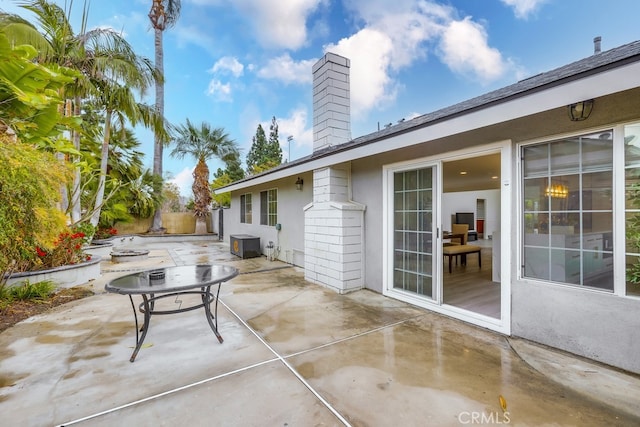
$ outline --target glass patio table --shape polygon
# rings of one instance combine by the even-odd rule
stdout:
[[[136,335],[136,345],[129,362],[134,362],[149,329],[151,315],[163,315],[181,313],[200,308],[204,309],[206,319],[219,342],[223,343],[223,339],[217,329],[217,307],[221,284],[233,278],[238,275],[238,270],[234,267],[222,265],[203,264],[171,267],[150,270],[129,274],[112,280],[104,286],[107,292],[128,295],[134,312]],[[191,294],[200,295],[200,300],[195,304],[170,310],[155,310],[156,301],[161,299]],[[133,295],[141,295],[143,300],[138,306],[138,310],[144,314],[144,324],[139,328],[137,312],[133,299]],[[217,285],[216,295],[211,291],[211,287]],[[214,312],[210,309],[214,302]]]

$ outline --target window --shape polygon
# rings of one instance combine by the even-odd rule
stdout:
[[[613,292],[613,131],[604,131],[594,134],[573,137],[542,144],[531,145],[522,147],[523,175],[523,277],[538,279],[605,290]]]
[[[261,204],[260,211],[260,216],[261,224],[264,225],[274,226],[277,222],[277,189],[271,189],[271,190],[260,192],[260,199]]]
[[[624,126],[625,170],[625,194],[626,250],[626,295],[640,296],[640,123]]]
[[[252,223],[252,197],[251,193],[247,193],[240,196],[240,223]]]

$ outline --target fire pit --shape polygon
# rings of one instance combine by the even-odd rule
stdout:
[[[126,250],[119,250],[111,252],[111,261],[115,263],[125,262],[136,261],[147,259],[150,250],[142,250],[128,249]]]

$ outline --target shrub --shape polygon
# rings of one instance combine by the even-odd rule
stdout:
[[[65,227],[65,215],[56,208],[56,204],[59,200],[61,186],[66,184],[70,178],[69,169],[58,160],[53,154],[40,151],[31,145],[12,141],[5,135],[0,135],[0,200],[0,272],[0,287],[6,279],[5,273],[28,270],[30,265],[39,262],[35,247],[50,249],[57,237]]]
[[[87,222],[83,222],[81,223],[77,223],[72,226],[72,230],[77,233],[78,232],[83,233],[85,236],[83,240],[83,244],[88,245],[91,241],[96,231],[96,227],[94,227],[91,223]]]
[[[3,286],[0,290],[0,300],[5,303],[9,303],[15,300],[20,300],[45,299],[53,293],[56,287],[54,282],[48,280],[34,283],[30,283],[27,279],[20,284],[21,285],[8,287],[9,286]]]
[[[114,236],[117,235],[117,231],[115,228],[111,227],[98,227],[95,232],[93,238],[98,240],[102,239],[106,239]]]
[[[47,269],[54,268],[66,265],[74,265],[91,259],[91,255],[83,253],[83,244],[85,244],[87,237],[83,232],[63,232],[54,243],[54,247],[48,250],[38,247],[34,248],[37,254],[37,261],[33,264],[29,270]]]

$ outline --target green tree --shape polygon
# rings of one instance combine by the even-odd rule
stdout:
[[[52,249],[55,240],[66,227],[64,215],[56,206],[60,199],[59,184],[71,179],[70,170],[51,153],[36,148],[32,145],[14,141],[6,134],[0,134],[0,177],[0,251],[0,288],[5,285],[6,274],[15,271],[24,271],[37,260],[36,248]]]
[[[282,163],[282,151],[279,144],[278,137],[278,125],[274,116],[270,128],[269,140],[267,140],[264,129],[260,123],[258,126],[255,135],[252,140],[253,142],[250,150],[246,158],[247,174],[254,175],[273,168]]]
[[[159,75],[164,76],[164,70],[163,59],[164,55],[163,46],[163,33],[167,28],[171,28],[177,21],[180,14],[181,4],[180,0],[152,0],[152,5],[148,15],[154,30],[155,62],[156,71]],[[163,149],[167,138],[161,133],[155,132],[154,147],[153,173],[161,178],[163,175]],[[159,116],[164,117],[164,80],[158,80],[155,86],[155,107]],[[157,209],[155,213],[152,225],[149,231],[159,232],[163,229],[162,224],[161,210]]]
[[[14,48],[7,35],[0,31],[0,122],[2,126],[1,133],[8,132],[16,134],[25,143],[37,144],[42,147],[52,147],[57,145],[53,141],[59,137],[64,129],[63,125],[68,124],[58,111],[62,103],[59,93],[65,86],[72,83],[77,74],[66,68],[55,65],[45,66],[33,62],[37,54],[36,49],[29,45],[21,45]]]
[[[272,122],[270,126],[270,130],[269,139],[267,147],[267,154],[268,161],[272,163],[276,166],[282,164],[282,150],[280,146],[278,131],[278,124],[276,118],[272,116]]]
[[[206,218],[212,198],[209,182],[209,171],[206,161],[212,158],[218,158],[226,163],[239,157],[239,150],[236,143],[225,133],[223,128],[212,128],[208,123],[202,122],[199,128],[187,119],[186,124],[177,128],[175,146],[170,155],[181,159],[188,155],[192,156],[198,162],[193,173],[194,181],[192,188],[194,196],[194,214],[196,218],[196,233],[201,234],[206,233]]]
[[[161,74],[157,74],[155,69],[149,60],[138,56],[121,34],[110,29],[100,28],[87,30],[88,2],[84,2],[80,33],[74,32],[69,19],[73,2],[69,2],[67,11],[47,0],[35,0],[21,4],[24,9],[32,11],[38,23],[38,27],[17,16],[4,14],[0,16],[0,27],[9,35],[12,42],[18,44],[27,42],[34,45],[38,51],[38,62],[46,64],[57,64],[72,68],[80,73],[72,85],[66,87],[62,97],[68,99],[65,109],[66,115],[80,117],[82,100],[92,95],[103,95],[104,81],[119,82],[133,88],[138,88],[149,85],[149,73],[141,74],[137,71],[147,68],[153,71],[153,81],[159,81]],[[70,161],[79,165],[76,169],[70,197],[72,222],[80,222],[81,202],[81,172],[78,158],[71,157]],[[71,138],[76,150],[80,150],[81,136],[77,128],[71,128]],[[103,87],[97,88],[96,82],[103,82]],[[159,134],[167,134],[161,130]]]
[[[157,190],[162,187],[162,183],[143,165],[144,154],[140,149],[140,143],[131,128],[122,127],[122,123],[115,121],[115,126],[109,141],[109,151],[104,186],[105,194],[98,224],[101,227],[110,227],[117,222],[128,222],[135,217],[146,218],[153,215],[156,207],[161,205],[162,192]],[[81,150],[84,174],[82,193],[82,206],[92,206],[95,200],[100,176],[101,153],[103,146],[104,117],[97,112],[103,110],[95,101],[83,103],[83,126],[87,135],[83,137],[84,143]]]
[[[228,175],[232,182],[234,182],[245,178],[245,172],[242,168],[239,159],[231,159],[226,163],[226,167],[224,170],[219,167],[214,176],[214,178],[218,178],[224,174]]]
[[[104,195],[106,179],[108,170],[109,148],[114,115],[122,128],[126,120],[135,126],[139,121],[150,127],[156,119],[160,122],[159,117],[155,116],[155,110],[143,104],[137,102],[129,84],[115,81],[103,81],[99,85],[101,89],[98,101],[104,108],[105,116],[102,145],[99,181],[90,223],[95,226],[99,224],[101,208],[104,202]],[[151,75],[151,69],[132,69],[131,84],[143,84],[145,72]],[[156,126],[163,127],[158,122]]]
[[[263,128],[261,124],[258,124],[255,136],[252,139],[252,144],[251,148],[246,157],[245,161],[247,170],[247,174],[252,175],[254,174],[254,169],[260,164],[264,161],[264,157],[266,152],[266,144],[267,146],[266,136]]]
[[[162,192],[163,196],[162,211],[165,212],[181,212],[183,209],[181,202],[181,199],[179,187],[175,183],[166,181],[164,183]]]
[[[229,174],[228,174],[220,169],[218,171],[223,172],[215,177],[211,185],[212,190],[231,184],[233,181]],[[214,194],[213,195],[214,206],[221,207],[230,207],[231,201],[231,192],[224,192],[226,193]]]
[[[0,248],[0,288],[5,285],[6,275],[14,271],[23,271],[38,265],[37,251],[53,249],[56,239],[66,228],[66,219],[58,205],[60,198],[60,185],[66,184],[71,176],[64,163],[60,162],[54,153],[67,144],[58,139],[62,131],[61,125],[64,121],[58,109],[63,103],[58,93],[77,76],[71,70],[54,64],[46,66],[34,62],[37,51],[30,45],[15,46],[9,39],[0,24],[0,166]]]
[[[245,178],[245,173],[241,166],[239,159],[233,159],[226,163],[226,169],[219,168],[214,175],[214,180],[211,186],[212,190],[219,188]],[[217,194],[213,194],[214,205],[219,206],[230,207],[231,196],[229,191],[225,193]]]

